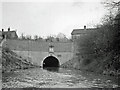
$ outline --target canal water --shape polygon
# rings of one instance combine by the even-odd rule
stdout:
[[[116,81],[115,78],[102,75],[98,75],[96,74],[83,72],[79,70],[70,69],[60,68],[44,68],[46,69],[38,68],[32,68],[30,69],[23,70],[19,70],[9,73],[3,73],[2,78],[2,88],[33,88],[31,87],[40,88],[89,88],[93,87],[102,88],[114,88],[118,87],[117,82],[114,81]]]

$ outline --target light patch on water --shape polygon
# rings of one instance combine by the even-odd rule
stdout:
[[[58,76],[63,77],[73,77],[73,75],[66,74],[58,73],[57,74]]]

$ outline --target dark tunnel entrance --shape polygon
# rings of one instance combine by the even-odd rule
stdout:
[[[48,57],[44,59],[43,64],[43,68],[52,67],[59,67],[59,61],[56,57],[52,56],[48,56]]]

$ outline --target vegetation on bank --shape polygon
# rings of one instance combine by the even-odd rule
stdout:
[[[120,12],[116,12],[116,16],[114,18],[111,14],[107,16],[106,16],[102,24],[97,26],[98,29],[97,30],[86,35],[82,36],[78,39],[76,41],[78,47],[77,50],[76,54],[76,58],[67,62],[65,62],[67,63],[61,66],[66,67],[73,67],[79,69],[81,69],[98,73],[106,74],[111,75],[120,75]],[[119,2],[114,4],[119,4],[120,6],[120,2]]]
[[[8,48],[4,47],[3,49],[2,47],[2,72],[5,73],[3,72],[8,72],[13,71],[19,69],[25,69],[33,67],[35,67],[33,64],[25,59],[24,59],[20,56],[19,56]]]
[[[83,60],[82,65],[83,68],[90,71],[97,72],[105,74],[116,75],[120,74],[120,14],[119,10],[113,18],[111,14],[105,17],[104,21],[101,26],[100,24],[97,28],[99,29],[87,35],[82,37],[77,40],[78,50],[79,53],[81,53],[80,47],[84,47],[83,51],[88,53],[89,54],[84,54],[87,56],[83,56]],[[79,56],[78,54],[78,58],[80,58]],[[120,4],[119,1],[118,3]]]

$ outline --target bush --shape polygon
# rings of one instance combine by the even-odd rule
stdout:
[[[96,29],[96,31],[91,32],[86,35],[83,36],[78,39],[77,40],[78,52],[81,54],[86,55],[86,58],[84,58],[83,63],[83,65],[89,65],[89,68],[87,69],[92,69],[92,67],[94,67],[98,66],[98,70],[100,70],[100,73],[103,69],[107,69],[116,70],[114,71],[120,70],[120,53],[119,55],[120,51],[120,32],[118,26],[117,26],[113,24],[110,24],[109,22],[104,24],[100,26],[98,26],[100,27]],[[90,65],[88,64],[95,62],[96,59],[96,62],[93,66],[92,64]],[[116,15],[120,17],[120,14]],[[89,54],[92,54],[92,56],[89,56]],[[110,22],[115,22],[114,20]],[[94,66],[95,65],[97,66]],[[109,67],[106,67],[107,66]]]
[[[87,65],[91,63],[93,61],[89,59],[84,59],[82,63],[83,65]]]

